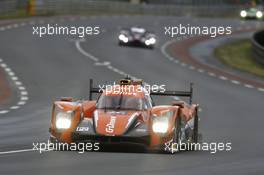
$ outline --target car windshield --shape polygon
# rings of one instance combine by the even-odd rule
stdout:
[[[141,28],[132,28],[131,31],[132,33],[139,34],[144,34],[145,33],[145,29]]]
[[[257,9],[255,8],[250,8],[249,11],[257,11]]]
[[[99,109],[112,109],[119,110],[117,109],[124,110],[141,110],[145,109],[145,106],[143,102],[143,99],[129,96],[122,96],[124,95],[116,96],[108,96],[102,95],[99,99],[96,106],[98,110]]]

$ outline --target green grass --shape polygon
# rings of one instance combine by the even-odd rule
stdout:
[[[0,14],[0,19],[11,19],[22,18],[29,17],[29,16],[26,10],[24,9],[18,9],[12,12],[6,13],[8,14]]]
[[[253,59],[251,49],[251,43],[249,39],[244,39],[223,45],[215,49],[215,56],[223,63],[231,67],[259,76],[264,77],[264,66],[259,64]]]

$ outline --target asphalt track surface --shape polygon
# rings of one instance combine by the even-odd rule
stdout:
[[[84,41],[80,41],[76,38],[63,36],[52,36],[40,38],[32,35],[32,25],[25,25],[0,32],[0,56],[7,65],[11,67],[27,89],[29,99],[26,104],[15,110],[11,110],[7,113],[0,115],[0,165],[0,174],[18,174],[22,175],[35,174],[113,174],[157,174],[162,175],[179,174],[221,174],[258,175],[264,173],[263,107],[264,103],[264,93],[251,88],[236,85],[189,69],[169,61],[161,51],[162,46],[171,39],[164,35],[164,25],[175,25],[179,23],[196,25],[230,25],[235,28],[259,25],[259,22],[242,22],[238,20],[218,19],[202,19],[166,17],[124,17],[75,18],[63,20],[59,18],[43,19],[49,22],[54,22],[63,25],[99,25],[103,31],[100,35],[87,37]],[[32,143],[46,141],[49,137],[48,130],[50,119],[52,101],[62,96],[71,96],[76,99],[88,97],[89,78],[94,78],[99,84],[111,80],[115,80],[124,77],[120,74],[129,74],[145,80],[151,84],[155,83],[166,84],[167,89],[187,89],[189,82],[195,82],[194,101],[199,103],[203,109],[200,115],[200,130],[203,134],[204,142],[232,142],[232,151],[213,154],[204,151],[194,152],[183,152],[175,155],[150,153],[140,153],[129,150],[125,151],[95,152],[86,152],[82,154],[75,152],[47,152],[40,154],[35,151],[27,151],[33,148]],[[126,47],[120,48],[117,44],[117,34],[120,27],[138,25],[154,30],[160,39],[158,45],[154,50]],[[110,62],[110,66],[104,62]],[[13,85],[14,91],[17,86]],[[94,58],[98,59],[96,64]]]

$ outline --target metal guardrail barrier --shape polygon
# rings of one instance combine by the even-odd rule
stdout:
[[[16,9],[16,0],[11,0],[9,1],[0,1],[0,14],[3,14],[8,13]]]
[[[141,1],[145,1],[149,3],[156,4],[166,4],[183,5],[191,5],[195,6],[199,5],[214,6],[229,5],[238,5],[245,4],[249,3],[250,0],[143,0]]]
[[[193,5],[182,3],[177,2],[177,5],[167,4],[159,4],[151,3],[151,0],[149,0],[149,4],[140,4],[128,3],[131,1],[119,0],[0,0],[0,15],[9,16],[13,14],[18,14],[22,11],[28,15],[51,15],[78,14],[82,15],[91,14],[128,14],[151,15],[160,15],[183,16],[202,16],[219,17],[238,16],[240,8],[240,6],[232,4],[228,4],[224,3],[223,4],[224,0],[217,0],[219,3],[219,5],[212,4],[207,1],[203,1],[198,5]]]
[[[12,17],[19,17],[26,16],[28,8],[28,0],[0,0],[0,18],[2,18],[7,17],[5,18]]]
[[[251,41],[252,41],[252,52],[253,56],[257,62],[263,65],[264,65],[264,30],[262,31],[261,31],[254,33],[254,34]]]
[[[126,2],[121,2],[111,1],[113,2],[105,1],[94,1],[74,0],[76,1],[68,0],[45,0],[40,4],[36,4],[36,14],[39,15],[68,14],[98,13],[119,14],[128,14],[151,15],[170,15],[174,16],[177,15],[181,16],[185,15],[190,16],[219,16],[217,17],[224,16],[238,16],[240,8],[237,6],[228,5],[216,6],[202,6],[178,5],[180,6],[175,5],[171,5],[139,4],[133,4]]]

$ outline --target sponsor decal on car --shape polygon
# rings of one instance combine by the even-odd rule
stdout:
[[[116,120],[116,116],[111,116],[110,121],[111,122],[106,125],[106,132],[111,133],[115,132],[114,131],[114,128]]]
[[[82,131],[89,131],[89,127],[78,127],[77,126],[76,131],[84,132]]]

